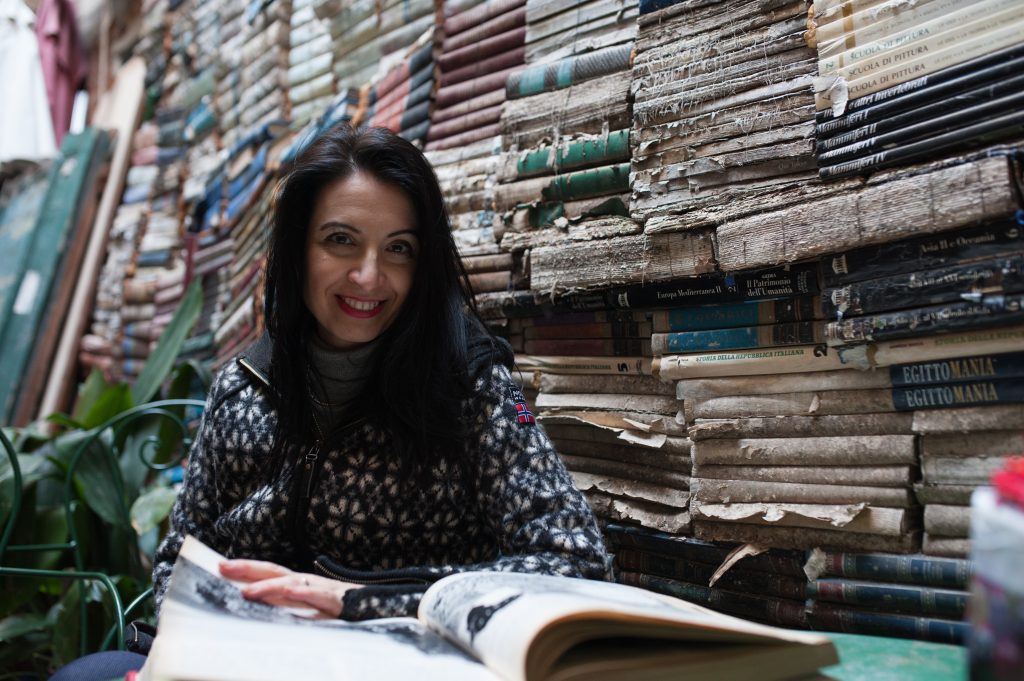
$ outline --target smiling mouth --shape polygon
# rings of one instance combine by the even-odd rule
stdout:
[[[340,309],[348,315],[361,318],[367,318],[375,316],[382,311],[384,305],[384,301],[368,301],[347,297],[335,296],[336,301]]]

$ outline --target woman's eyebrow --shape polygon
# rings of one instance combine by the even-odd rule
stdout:
[[[418,233],[418,230],[414,228],[408,228],[389,233],[387,236],[389,238],[403,234],[411,234],[417,237]]]
[[[318,229],[320,231],[337,228],[341,228],[350,230],[354,232],[360,232],[359,228],[343,222],[331,220],[320,225]]]

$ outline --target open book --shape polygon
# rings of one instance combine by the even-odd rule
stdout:
[[[685,679],[689,681],[756,679],[760,681],[820,679],[815,670],[838,662],[834,647],[827,637],[750,623],[673,598],[618,584],[520,573],[468,572],[440,579],[424,595],[417,618],[391,618],[359,623],[307,619],[291,611],[243,599],[237,586],[217,574],[219,555],[192,538],[187,538],[174,568],[158,624],[158,635],[140,676],[143,681],[280,681],[354,679],[437,681],[532,681]]]

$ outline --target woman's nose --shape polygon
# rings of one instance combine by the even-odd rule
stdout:
[[[360,285],[369,287],[376,284],[380,273],[377,261],[376,255],[370,251],[362,255],[362,256],[349,273],[350,280]]]

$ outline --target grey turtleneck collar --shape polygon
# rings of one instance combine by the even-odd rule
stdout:
[[[340,422],[356,397],[361,393],[372,371],[372,356],[380,341],[375,340],[350,350],[341,350],[330,347],[314,334],[309,347],[309,357],[312,368],[321,375],[322,387],[312,376],[310,380],[311,396],[318,423],[325,433]]]

